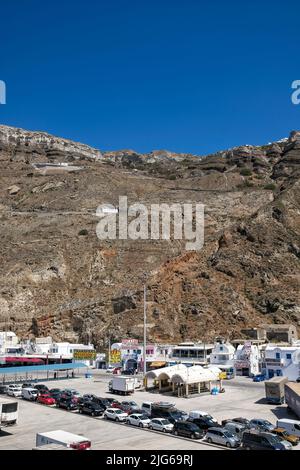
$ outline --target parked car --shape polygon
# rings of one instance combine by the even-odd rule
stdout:
[[[224,445],[229,448],[234,448],[239,447],[241,442],[238,436],[237,436],[225,428],[219,427],[212,427],[214,428],[209,428],[206,434],[206,439],[208,443],[214,443],[222,445]]]
[[[55,399],[56,400],[60,397],[62,393],[61,389],[55,388],[54,389],[50,389],[49,393],[51,397]]]
[[[105,419],[108,419],[121,422],[121,421],[125,422],[128,416],[128,414],[127,413],[118,408],[107,408],[104,413],[104,415],[103,415]]]
[[[79,397],[81,397],[81,395],[77,390],[73,389],[64,389],[63,391],[62,389],[61,396],[64,397],[74,397],[72,398],[76,401],[78,401]]]
[[[202,430],[205,432],[209,429],[213,427],[221,427],[219,423],[214,419],[211,417],[203,416],[205,417],[195,418],[190,418],[187,420],[195,424]]]
[[[263,374],[257,374],[259,375],[255,375],[253,378],[253,382],[261,382],[266,380],[266,376]]]
[[[112,373],[115,374],[120,374],[122,369],[120,368],[122,367],[117,367],[113,368],[113,369]]]
[[[174,425],[167,420],[168,419],[160,418],[155,418],[151,420],[148,427],[153,430],[165,432],[172,432]]]
[[[103,408],[105,409],[111,407],[111,401],[109,399],[95,396],[93,396],[92,401],[98,404]],[[113,399],[112,404],[114,401]]]
[[[286,446],[283,441],[281,441],[279,437],[271,433],[267,432],[261,432],[257,430],[250,430],[243,433],[242,439],[242,447],[247,450],[288,450]],[[290,448],[292,447],[290,443]]]
[[[50,406],[55,404],[56,402],[56,400],[49,395],[51,394],[45,394],[41,393],[37,398],[37,401],[42,404]]]
[[[29,382],[27,384],[26,382],[22,384],[22,388],[34,388],[34,385],[33,384]]]
[[[30,387],[32,388],[22,388],[22,398],[25,400],[32,401],[36,401],[38,397],[38,391],[34,388]]]
[[[138,426],[143,428],[148,427],[151,421],[147,414],[142,414],[132,413],[127,417],[126,422],[127,424],[132,425]]]
[[[184,421],[188,419],[188,415],[184,412],[175,408],[155,407],[153,406],[151,410],[151,418],[164,418],[169,420],[173,424],[178,421]]]
[[[12,384],[8,386],[7,391],[7,395],[15,397],[21,397],[22,395],[22,389],[21,385],[13,384]]]
[[[275,428],[275,426],[273,424],[266,420],[262,419],[253,419],[251,420],[250,421],[250,426],[261,431],[270,432],[274,430]]]
[[[8,386],[6,385],[0,385],[0,394],[7,394]]]
[[[34,388],[38,390],[39,393],[44,393],[49,392],[49,390],[47,386],[43,384],[36,384],[38,385],[34,385]]]
[[[68,397],[62,397],[62,396],[58,398],[56,402],[57,407],[62,408],[63,408],[70,411],[72,410],[76,410],[78,409],[78,405],[77,404],[72,398]]]
[[[283,428],[277,427],[271,432],[274,434],[280,437],[280,438],[289,442],[294,446],[295,446],[300,442],[300,438],[298,436],[291,434],[288,432]]]
[[[229,421],[223,425],[224,428],[229,430],[230,432],[236,434],[241,440],[241,438],[243,434],[247,429],[243,424]]]
[[[106,373],[112,373],[115,368],[114,366],[109,365],[106,369]]]
[[[224,420],[224,423],[229,422],[227,421],[239,423],[243,425],[247,428],[250,429],[251,427],[250,420],[249,420],[245,418],[240,417],[236,418],[233,418],[228,420]],[[223,422],[222,420],[222,424],[223,426]]]
[[[188,437],[192,439],[198,439],[203,438],[205,434],[195,423],[188,421],[176,421],[174,424],[173,431],[172,431],[174,435]]]
[[[125,411],[129,414],[131,414],[139,410],[139,407],[135,401],[122,401],[119,407],[121,410]]]
[[[104,408],[97,403],[92,401],[86,401],[78,405],[79,412],[83,414],[87,414],[93,416],[100,416],[104,414],[105,408]]]
[[[120,404],[120,402],[114,398],[106,398],[106,400],[110,405],[111,406],[115,404]]]
[[[189,418],[193,419],[197,418],[201,418],[204,417],[213,419],[213,417],[208,413],[204,411],[200,410],[193,410],[189,412]]]
[[[131,368],[130,369],[122,370],[121,373],[123,375],[134,375],[135,373],[135,369]]]

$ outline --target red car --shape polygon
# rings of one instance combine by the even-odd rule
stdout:
[[[53,398],[48,394],[40,394],[37,399],[38,402],[45,405],[54,405],[56,402],[54,398]]]

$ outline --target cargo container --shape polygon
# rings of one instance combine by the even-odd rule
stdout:
[[[18,418],[18,402],[14,400],[0,398],[0,429],[5,426],[9,426],[17,424]]]
[[[285,384],[285,399],[286,403],[291,410],[300,418],[300,383],[293,382],[289,382]]]
[[[289,381],[287,377],[277,376],[265,382],[265,386],[266,398],[267,402],[273,404],[283,404],[284,402],[284,384]]]
[[[135,388],[136,380],[135,378],[119,376],[115,376],[109,383],[109,391],[113,393],[124,395],[128,395],[132,393],[134,393]]]

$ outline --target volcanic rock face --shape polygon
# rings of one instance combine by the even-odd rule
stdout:
[[[1,220],[0,329],[11,328],[21,336],[51,335],[56,339],[85,341],[90,338],[101,347],[107,338],[140,337],[142,333],[144,277],[147,273],[148,334],[150,341],[211,340],[217,335],[238,337],[242,328],[268,322],[292,322],[300,326],[299,272],[300,254],[300,132],[293,132],[288,139],[261,147],[243,146],[207,156],[199,156],[162,151],[140,154],[132,150],[105,152],[39,132],[29,132],[0,125],[0,214]],[[203,203],[205,207],[205,243],[202,251],[185,251],[185,240],[99,240],[96,235],[98,205],[108,203],[118,207],[119,196],[127,196],[129,204],[139,202],[148,206],[155,203]],[[35,169],[35,163],[59,164],[54,172],[40,172]],[[71,165],[75,159],[81,172],[71,172],[65,164]]]

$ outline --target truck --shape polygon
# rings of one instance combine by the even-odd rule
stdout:
[[[291,410],[296,414],[299,419],[300,417],[300,383],[293,382],[289,382],[285,384],[285,399],[286,403]]]
[[[266,399],[268,403],[273,404],[282,404],[284,403],[285,395],[285,391],[284,386],[287,381],[288,383],[288,378],[283,376],[276,376],[269,380],[265,381],[265,387]]]
[[[91,448],[91,441],[87,438],[81,435],[78,435],[61,430],[52,431],[43,433],[37,433],[36,438],[36,447],[33,449],[36,450],[43,446],[55,445],[64,447],[75,450],[87,450]]]
[[[18,418],[18,402],[14,400],[4,398],[0,398],[0,429],[3,427],[17,424]]]
[[[114,393],[122,395],[128,395],[134,393],[136,383],[136,379],[131,377],[117,376],[116,376],[112,378],[112,379],[109,383],[109,392]]]

